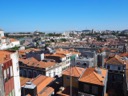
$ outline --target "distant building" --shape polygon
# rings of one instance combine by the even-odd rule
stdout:
[[[82,75],[79,80],[79,85],[78,89],[79,93],[78,91],[78,96],[105,96],[106,92],[107,84],[108,73],[106,69],[98,68],[87,68]]]
[[[15,47],[16,46],[20,46],[20,41],[17,40],[12,38],[8,38],[4,36],[4,31],[2,30],[0,30],[0,50],[2,50]]]
[[[95,52],[86,51],[82,53],[82,55],[77,58],[75,58],[75,65],[81,67],[90,67],[97,66],[97,56]]]
[[[42,50],[40,49],[34,48],[30,48],[28,49],[23,49],[19,50],[19,54],[20,58],[27,58],[34,57],[38,60],[43,60],[44,55]]]
[[[57,49],[55,53],[47,54],[46,53],[45,58],[52,59],[59,63],[63,63],[61,65],[62,70],[64,70],[70,66],[71,64],[71,58],[70,58],[72,55],[70,51],[62,49]]]

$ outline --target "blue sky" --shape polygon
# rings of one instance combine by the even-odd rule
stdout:
[[[61,32],[71,30],[93,29],[100,30],[110,29],[114,30],[118,30],[127,29],[128,27],[128,0],[0,0],[0,28],[1,28],[7,32],[12,32],[25,31],[23,32],[31,31],[35,31],[35,30],[51,32],[54,31]]]

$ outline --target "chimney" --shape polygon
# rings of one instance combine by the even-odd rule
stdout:
[[[95,70],[96,73],[101,74],[101,72],[100,68],[96,67]]]

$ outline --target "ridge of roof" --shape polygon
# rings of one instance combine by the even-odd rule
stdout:
[[[95,73],[97,72],[93,72],[95,76],[99,79],[100,82],[103,81],[103,78],[98,74]],[[101,75],[102,75],[102,74],[101,73]]]
[[[62,74],[64,75],[68,75],[76,77],[80,77],[83,72],[84,72],[84,68],[81,68],[79,67],[74,66],[69,68],[65,70],[64,70]],[[72,70],[72,74],[70,73]],[[79,70],[80,68],[81,70],[82,71]]]
[[[121,60],[121,57],[119,55],[116,55],[113,57],[109,59],[106,62],[107,64],[117,64],[118,62],[119,64],[124,64],[123,60]],[[112,61],[115,61],[115,62]],[[115,63],[115,62],[117,62]]]
[[[75,68],[79,75],[81,75],[79,70],[78,67],[75,67]]]
[[[79,81],[81,81],[81,82],[86,82],[91,84],[96,84],[97,85],[103,86],[104,85],[104,79],[107,74],[106,74],[107,73],[107,70],[106,69],[100,69],[101,70],[101,74],[99,75],[98,73],[95,72],[95,68],[87,68],[79,79]],[[104,76],[102,77],[102,76]],[[101,76],[100,76],[101,75]]]
[[[115,57],[120,63],[124,64],[123,60],[120,59],[122,58],[118,55],[115,55]]]

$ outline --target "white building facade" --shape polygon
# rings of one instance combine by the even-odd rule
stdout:
[[[4,36],[4,31],[2,30],[0,30],[0,50],[2,50],[15,47],[16,46],[20,46],[20,41],[16,40],[17,39],[8,38]]]
[[[14,83],[15,96],[21,96],[21,91],[20,82],[19,69],[19,57],[18,52],[14,52],[16,53],[12,53],[11,56],[13,67]]]

